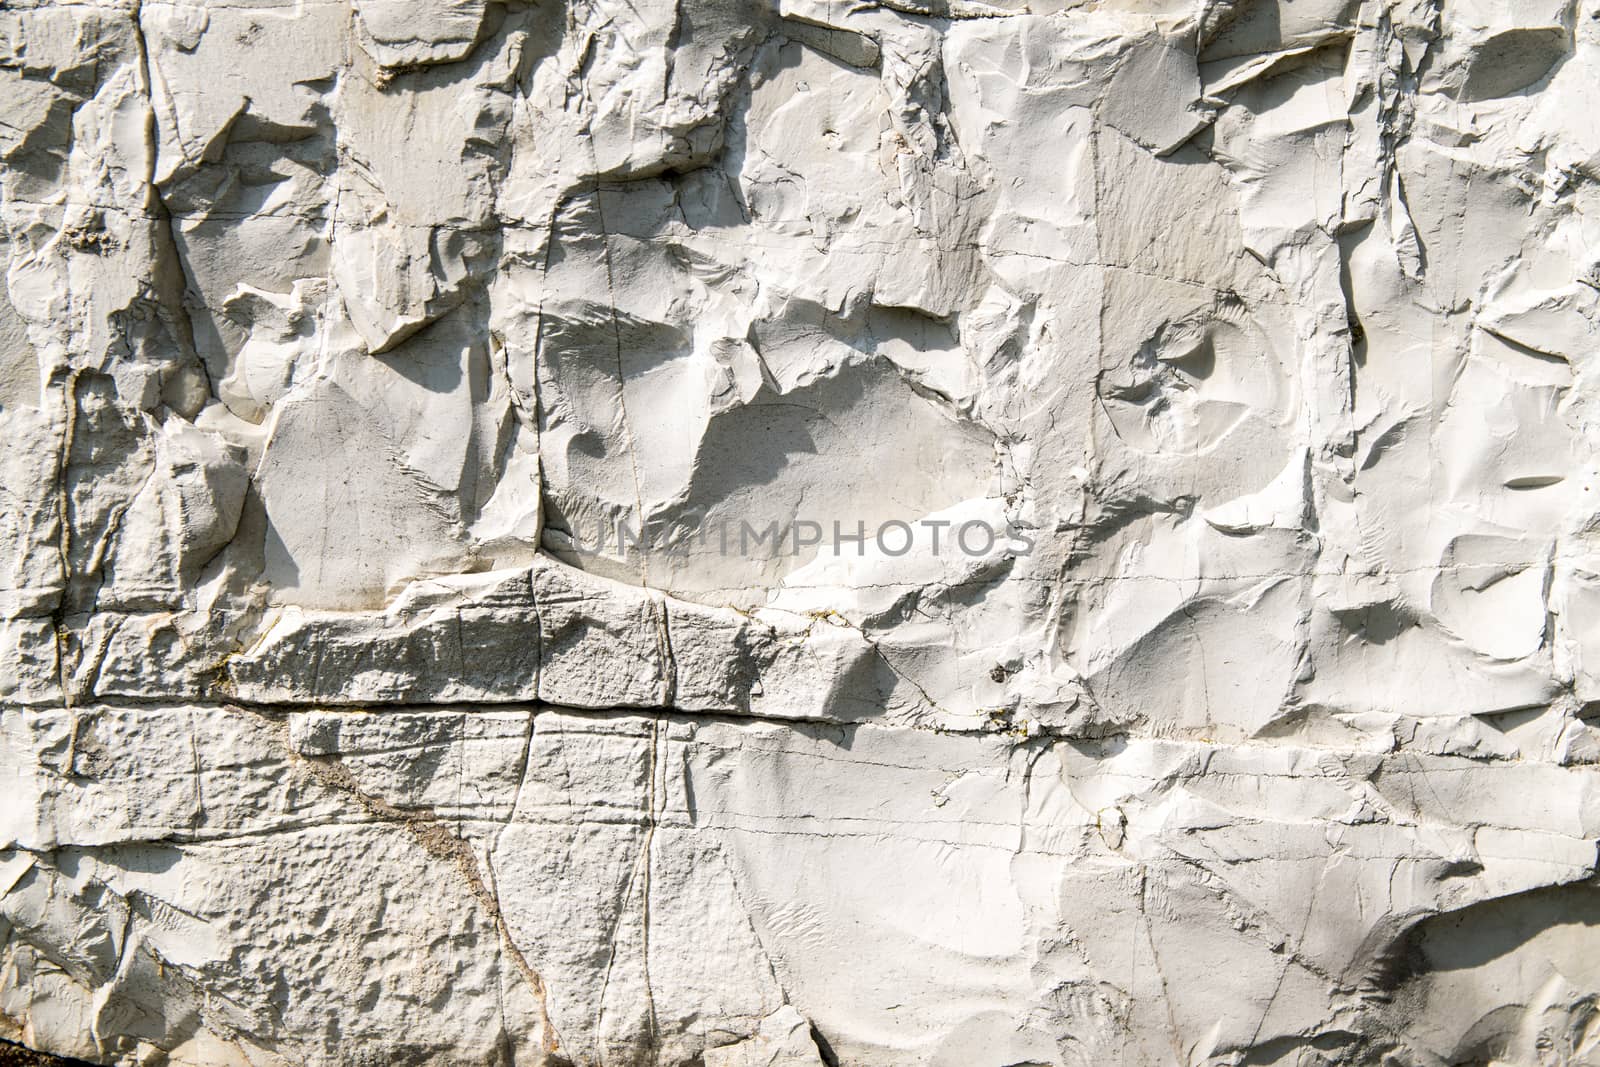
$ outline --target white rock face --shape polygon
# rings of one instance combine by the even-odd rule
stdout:
[[[6,0],[0,34],[0,1037],[101,1064],[248,1067],[423,1064],[754,1067],[1600,1064],[1600,0],[233,0]]]

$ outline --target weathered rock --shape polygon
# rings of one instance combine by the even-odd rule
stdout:
[[[0,1008],[0,1040],[102,1064],[868,1065],[1593,1063],[1600,1054],[1600,732],[1600,406],[1600,7],[1595,0],[1046,0],[777,0],[15,0],[0,11]]]

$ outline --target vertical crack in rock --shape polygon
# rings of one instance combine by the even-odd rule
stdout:
[[[302,767],[324,785],[352,798],[369,816],[405,830],[428,855],[449,863],[466,883],[469,892],[492,919],[505,954],[509,956],[523,981],[540,1003],[540,1043],[545,1053],[556,1053],[560,1043],[544,1007],[548,990],[540,976],[533,970],[507,925],[498,896],[486,880],[472,845],[458,833],[452,833],[435,812],[422,808],[401,809],[381,797],[364,791],[357,777],[335,756],[303,755],[287,742],[286,729],[278,719],[260,712],[235,707],[227,710],[253,716],[284,737],[283,746],[296,766]]]

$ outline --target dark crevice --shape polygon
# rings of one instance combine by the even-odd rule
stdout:
[[[841,1061],[826,1038],[813,1022],[810,1026],[810,1035],[819,1056],[825,1067],[840,1067]]]
[[[21,1044],[0,1040],[0,1067],[92,1067],[85,1061],[51,1054],[33,1049]]]

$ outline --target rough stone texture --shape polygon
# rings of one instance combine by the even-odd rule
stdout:
[[[208,1067],[439,1064],[703,1067],[1600,1064],[1600,452],[1600,0],[346,0],[5,0],[0,35],[0,1037],[92,1063]],[[912,545],[836,542],[831,525],[909,531]],[[997,543],[951,548],[958,529],[1003,530]]]

